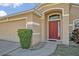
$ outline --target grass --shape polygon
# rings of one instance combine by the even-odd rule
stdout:
[[[79,56],[79,47],[73,46],[72,45],[70,46],[62,45],[58,45],[56,51],[52,54],[50,55],[55,56]]]

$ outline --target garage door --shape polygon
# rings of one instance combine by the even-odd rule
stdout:
[[[18,42],[19,40],[17,33],[17,29],[27,28],[26,27],[26,20],[20,20],[16,21],[12,21],[8,22],[0,23],[0,39],[2,39],[11,41]]]

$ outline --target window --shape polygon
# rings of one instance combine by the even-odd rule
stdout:
[[[61,15],[56,14],[54,15],[49,16],[49,18],[50,20],[55,19],[59,19],[59,16]]]
[[[79,28],[79,20],[76,20],[74,23],[74,27],[77,28]]]

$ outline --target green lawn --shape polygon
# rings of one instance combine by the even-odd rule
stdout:
[[[62,45],[58,45],[56,51],[52,54],[50,55],[55,56],[79,56],[79,47],[73,46],[72,45],[70,46]]]

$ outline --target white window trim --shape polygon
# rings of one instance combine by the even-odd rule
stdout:
[[[49,18],[50,16],[56,14],[62,15],[59,13],[52,13],[50,14],[49,14],[47,18],[49,22],[50,21],[54,21],[59,20],[61,19],[49,20]]]

